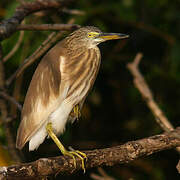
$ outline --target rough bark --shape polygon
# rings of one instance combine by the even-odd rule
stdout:
[[[1,22],[0,27],[0,40],[3,40],[10,36],[15,32],[16,32],[18,26],[25,17],[33,13],[38,11],[45,10],[53,8],[61,8],[65,7],[67,3],[69,3],[70,0],[37,0],[33,2],[26,2],[22,3],[19,7],[17,7],[15,12],[13,16],[10,18]]]
[[[112,166],[116,164],[120,164],[127,163],[136,159],[142,157],[148,156],[156,152],[177,147],[180,146],[180,139],[178,138],[180,133],[180,127],[173,131],[134,141],[131,141],[121,145],[109,148],[93,150],[89,151],[83,151],[87,154],[86,169],[95,167],[104,166]],[[54,176],[58,174],[72,174],[77,171],[81,170],[81,160],[76,157],[77,163],[76,169],[73,164],[73,160],[71,158],[64,156],[59,156],[57,157],[47,158],[43,158],[36,161],[30,163],[18,164],[12,166],[6,167],[2,167],[0,171],[0,179],[37,179],[49,176]]]

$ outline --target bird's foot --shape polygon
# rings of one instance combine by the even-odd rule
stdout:
[[[80,109],[78,103],[73,109],[75,117],[76,117],[78,120],[81,115]]]
[[[81,160],[82,164],[82,168],[85,174],[85,164],[84,160],[87,159],[87,158],[86,154],[80,151],[76,150],[69,151],[65,149],[65,148],[59,140],[53,131],[52,127],[52,123],[48,123],[46,126],[46,129],[49,136],[51,137],[58,147],[63,155],[70,156],[73,160],[75,168],[76,168],[76,160],[75,156],[79,157]]]
[[[62,154],[64,155],[72,157],[73,159],[74,165],[76,169],[76,161],[75,156],[76,156],[81,159],[81,165],[84,172],[85,174],[85,160],[87,160],[87,158],[86,154],[78,150],[75,150],[69,151],[65,149],[66,150],[62,152],[61,150]]]

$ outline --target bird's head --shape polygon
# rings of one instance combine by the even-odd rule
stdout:
[[[102,42],[109,40],[122,39],[128,38],[129,36],[129,35],[118,33],[105,33],[98,29],[98,28],[91,26],[88,26],[80,28],[79,29],[75,31],[69,36],[69,40],[75,41],[75,43],[81,45],[89,47],[87,48],[95,46]]]

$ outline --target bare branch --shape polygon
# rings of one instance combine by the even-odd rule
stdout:
[[[114,178],[110,176],[100,167],[99,166],[98,171],[100,175],[94,174],[96,173],[91,173],[90,176],[92,179],[97,180],[116,180]]]
[[[3,62],[2,63],[3,56],[2,47],[0,43],[0,89],[4,89],[5,83],[4,78],[5,80],[5,76]]]
[[[19,7],[17,7],[15,12],[13,16],[12,17],[8,19],[3,21],[0,25],[0,40],[2,40],[8,37],[18,30],[16,29],[17,27],[25,17],[35,12],[48,9],[56,8],[56,9],[65,7],[67,3],[68,3],[72,0],[37,0],[33,2],[26,2],[22,3]]]
[[[21,75],[15,79],[14,83],[14,87],[13,91],[12,96],[17,102],[19,102],[21,98],[21,90],[23,83],[22,85],[23,81],[23,73],[21,73]],[[24,61],[25,57],[26,57],[29,50],[29,40],[27,40],[26,43],[24,43],[23,49],[23,53],[21,57],[20,58],[20,64]],[[13,104],[10,105],[9,116],[16,118],[17,116],[17,107]]]
[[[84,151],[87,156],[86,169],[95,167],[104,166],[112,166],[116,164],[120,164],[127,163],[141,157],[147,156],[160,151],[180,146],[180,139],[173,136],[174,133],[180,135],[180,127],[174,131],[138,140],[125,143],[125,144],[109,148],[94,150],[88,151]],[[72,174],[77,171],[81,170],[81,160],[76,157],[77,165],[75,169],[73,162],[73,159],[67,156],[59,156],[57,157],[47,158],[43,158],[33,162],[29,163],[19,164],[7,167],[2,167],[0,173],[0,179],[6,178],[9,179],[13,177],[15,179],[27,178],[31,178],[35,179],[41,177],[45,177],[60,174]]]
[[[34,24],[22,24],[18,26],[17,29],[18,30],[38,30],[45,31],[54,30],[69,31],[74,30],[80,27],[80,25],[74,24],[38,24],[40,25]]]
[[[163,112],[159,107],[156,102],[155,102],[151,91],[146,82],[144,78],[140,72],[138,66],[142,58],[142,54],[140,53],[138,53],[134,59],[135,60],[131,63],[128,63],[127,67],[130,71],[134,77],[134,83],[135,87],[139,90],[143,98],[147,105],[150,109],[151,110],[155,117],[156,121],[164,131],[169,132],[173,130],[174,128],[173,126],[166,117]],[[176,149],[179,153],[180,151],[180,147],[177,147]]]
[[[75,9],[71,9],[63,8],[61,11],[68,14],[75,15],[85,15],[85,12],[80,10]]]
[[[22,105],[17,102],[14,98],[10,96],[6,93],[2,91],[0,91],[0,96],[9,101],[15,105],[16,105],[20,112],[22,109]]]
[[[140,53],[138,53],[135,58],[133,62],[128,64],[127,66],[130,71],[134,77],[134,82],[135,86],[140,92],[143,98],[147,104],[147,105],[151,110],[155,117],[158,123],[162,128],[165,131],[170,131],[174,129],[172,125],[169,121],[165,116],[164,114],[157,104],[154,100],[152,93],[146,82],[144,78],[140,72],[138,68],[138,66],[142,57],[142,54]]]
[[[13,56],[20,46],[23,40],[24,35],[24,31],[21,31],[17,42],[11,51],[3,58],[3,62],[5,62]]]
[[[1,98],[0,101],[1,118],[5,129],[5,133],[7,141],[9,152],[11,155],[11,156],[15,162],[20,162],[20,159],[17,153],[17,151],[15,147],[14,138],[14,137],[11,130],[10,123],[7,122],[8,117],[6,116],[8,116],[8,112],[7,105],[4,99]],[[3,91],[5,88],[5,78],[4,67],[2,61],[2,52],[1,43],[0,46],[0,87]],[[6,97],[7,99],[7,96]]]
[[[57,33],[57,35],[55,32],[51,33],[48,37],[40,46],[32,55],[25,59],[23,63],[20,66],[6,81],[6,85],[9,86],[11,83],[16,77],[16,76],[20,76],[21,73],[34,62],[39,58],[51,47],[55,40],[56,42],[57,38],[59,38],[58,34],[61,35],[61,32]]]
[[[180,174],[180,160],[179,160],[177,165],[176,168],[177,169],[179,174]]]

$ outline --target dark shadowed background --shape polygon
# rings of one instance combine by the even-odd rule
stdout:
[[[66,147],[71,146],[75,149],[85,150],[106,147],[121,144],[130,140],[135,140],[157,134],[163,132],[156,122],[152,113],[147,107],[138,91],[133,85],[132,76],[126,67],[127,63],[132,61],[138,52],[143,52],[143,58],[140,64],[140,69],[151,89],[154,95],[156,101],[170,121],[175,127],[179,125],[180,109],[180,35],[180,1],[156,0],[139,1],[131,0],[111,0],[107,1],[99,0],[88,0],[90,1],[78,0],[69,4],[68,8],[84,11],[84,15],[74,15],[59,11],[43,11],[27,17],[25,23],[30,24],[65,23],[70,19],[74,18],[76,24],[83,26],[90,25],[96,26],[105,32],[117,32],[129,34],[130,38],[126,40],[109,41],[100,45],[102,60],[101,68],[94,86],[86,101],[82,111],[82,117],[72,125],[68,125],[65,133],[60,138]],[[176,165],[178,161],[178,153],[174,150],[167,150],[153,155],[146,158],[142,158],[128,164],[116,166],[104,169],[109,175],[119,180],[175,180],[180,178],[176,169]],[[26,31],[20,47],[10,60],[8,60],[5,65],[7,78],[11,75],[25,58],[32,54],[47,37],[50,32],[46,31]],[[57,148],[52,142],[52,140],[46,140],[36,152],[28,152],[28,147],[26,146],[23,151],[25,161],[32,161],[42,157],[56,156],[60,154]],[[1,0],[0,5],[0,20],[11,17],[20,2],[13,0]],[[23,104],[24,98],[33,73],[39,61],[37,61],[24,72],[21,86],[20,103]],[[19,36],[19,31],[8,39],[3,41],[3,51],[5,56],[13,48],[16,43]],[[92,169],[87,171],[85,175],[81,172],[71,176],[58,176],[58,179],[89,179],[92,172],[97,174],[97,169]],[[20,120],[20,113],[18,113],[12,127],[15,142],[16,131]],[[6,145],[6,140],[3,127],[0,127],[0,136],[1,144]],[[14,82],[9,89],[11,95],[14,91]],[[64,36],[70,33],[66,32]]]

